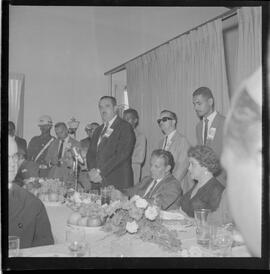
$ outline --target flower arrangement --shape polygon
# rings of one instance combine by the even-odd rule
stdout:
[[[124,198],[112,202],[104,207],[107,217],[103,230],[109,232],[115,233],[116,235],[121,236],[127,233],[132,234],[144,241],[147,241],[155,243],[159,245],[166,250],[176,252],[181,250],[181,241],[177,237],[177,232],[169,229],[164,226],[161,219],[159,217],[160,209],[155,205],[150,203],[144,199],[137,195],[135,195],[129,200]]]

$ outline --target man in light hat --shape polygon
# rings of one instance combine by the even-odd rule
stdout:
[[[50,133],[53,124],[52,121],[51,117],[47,115],[43,115],[39,118],[38,123],[38,125],[40,129],[41,133],[42,134],[38,136],[34,136],[30,141],[28,147],[28,160],[36,162],[39,166],[39,177],[47,177],[50,169],[48,165],[45,160],[45,157],[47,153],[48,148],[55,138]]]

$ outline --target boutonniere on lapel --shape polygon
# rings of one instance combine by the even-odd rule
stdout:
[[[215,136],[216,132],[216,128],[211,127],[209,130],[208,134],[208,138],[207,139],[213,140]]]
[[[114,130],[112,128],[108,128],[105,133],[104,136],[105,137],[109,138],[111,134],[112,134]]]

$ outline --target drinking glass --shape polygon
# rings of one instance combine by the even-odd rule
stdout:
[[[226,257],[231,256],[231,251],[233,240],[233,233],[231,229],[225,226],[217,226],[213,225],[212,227],[211,225],[211,233],[210,248],[214,256],[221,257]]]
[[[9,236],[9,257],[17,257],[19,256],[20,242],[20,238],[16,236]]]
[[[66,231],[66,241],[68,244],[68,248],[74,257],[81,257],[85,256],[88,250],[89,250],[89,246],[86,240],[86,234],[84,230],[82,229],[69,229],[67,230]]]
[[[105,187],[106,188],[102,188],[101,191],[101,205],[106,204],[108,204],[109,206],[110,200],[110,193],[109,189],[108,189]]]
[[[196,210],[195,209],[194,214],[196,225],[196,233],[197,243],[202,246],[207,248],[209,247],[210,237],[210,227],[207,221],[208,214],[210,213],[210,210],[206,209],[199,209],[201,210]]]

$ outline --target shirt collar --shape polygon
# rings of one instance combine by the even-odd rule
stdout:
[[[117,115],[115,115],[108,123],[108,127],[109,129],[117,117]],[[106,123],[104,123],[104,128],[106,125]]]
[[[209,119],[208,120],[208,125],[211,125],[217,113],[215,109],[211,114],[203,119],[203,122],[205,122],[205,118]]]
[[[173,131],[168,135],[167,134],[168,139],[167,137],[167,143],[170,141],[176,132],[176,129]]]

